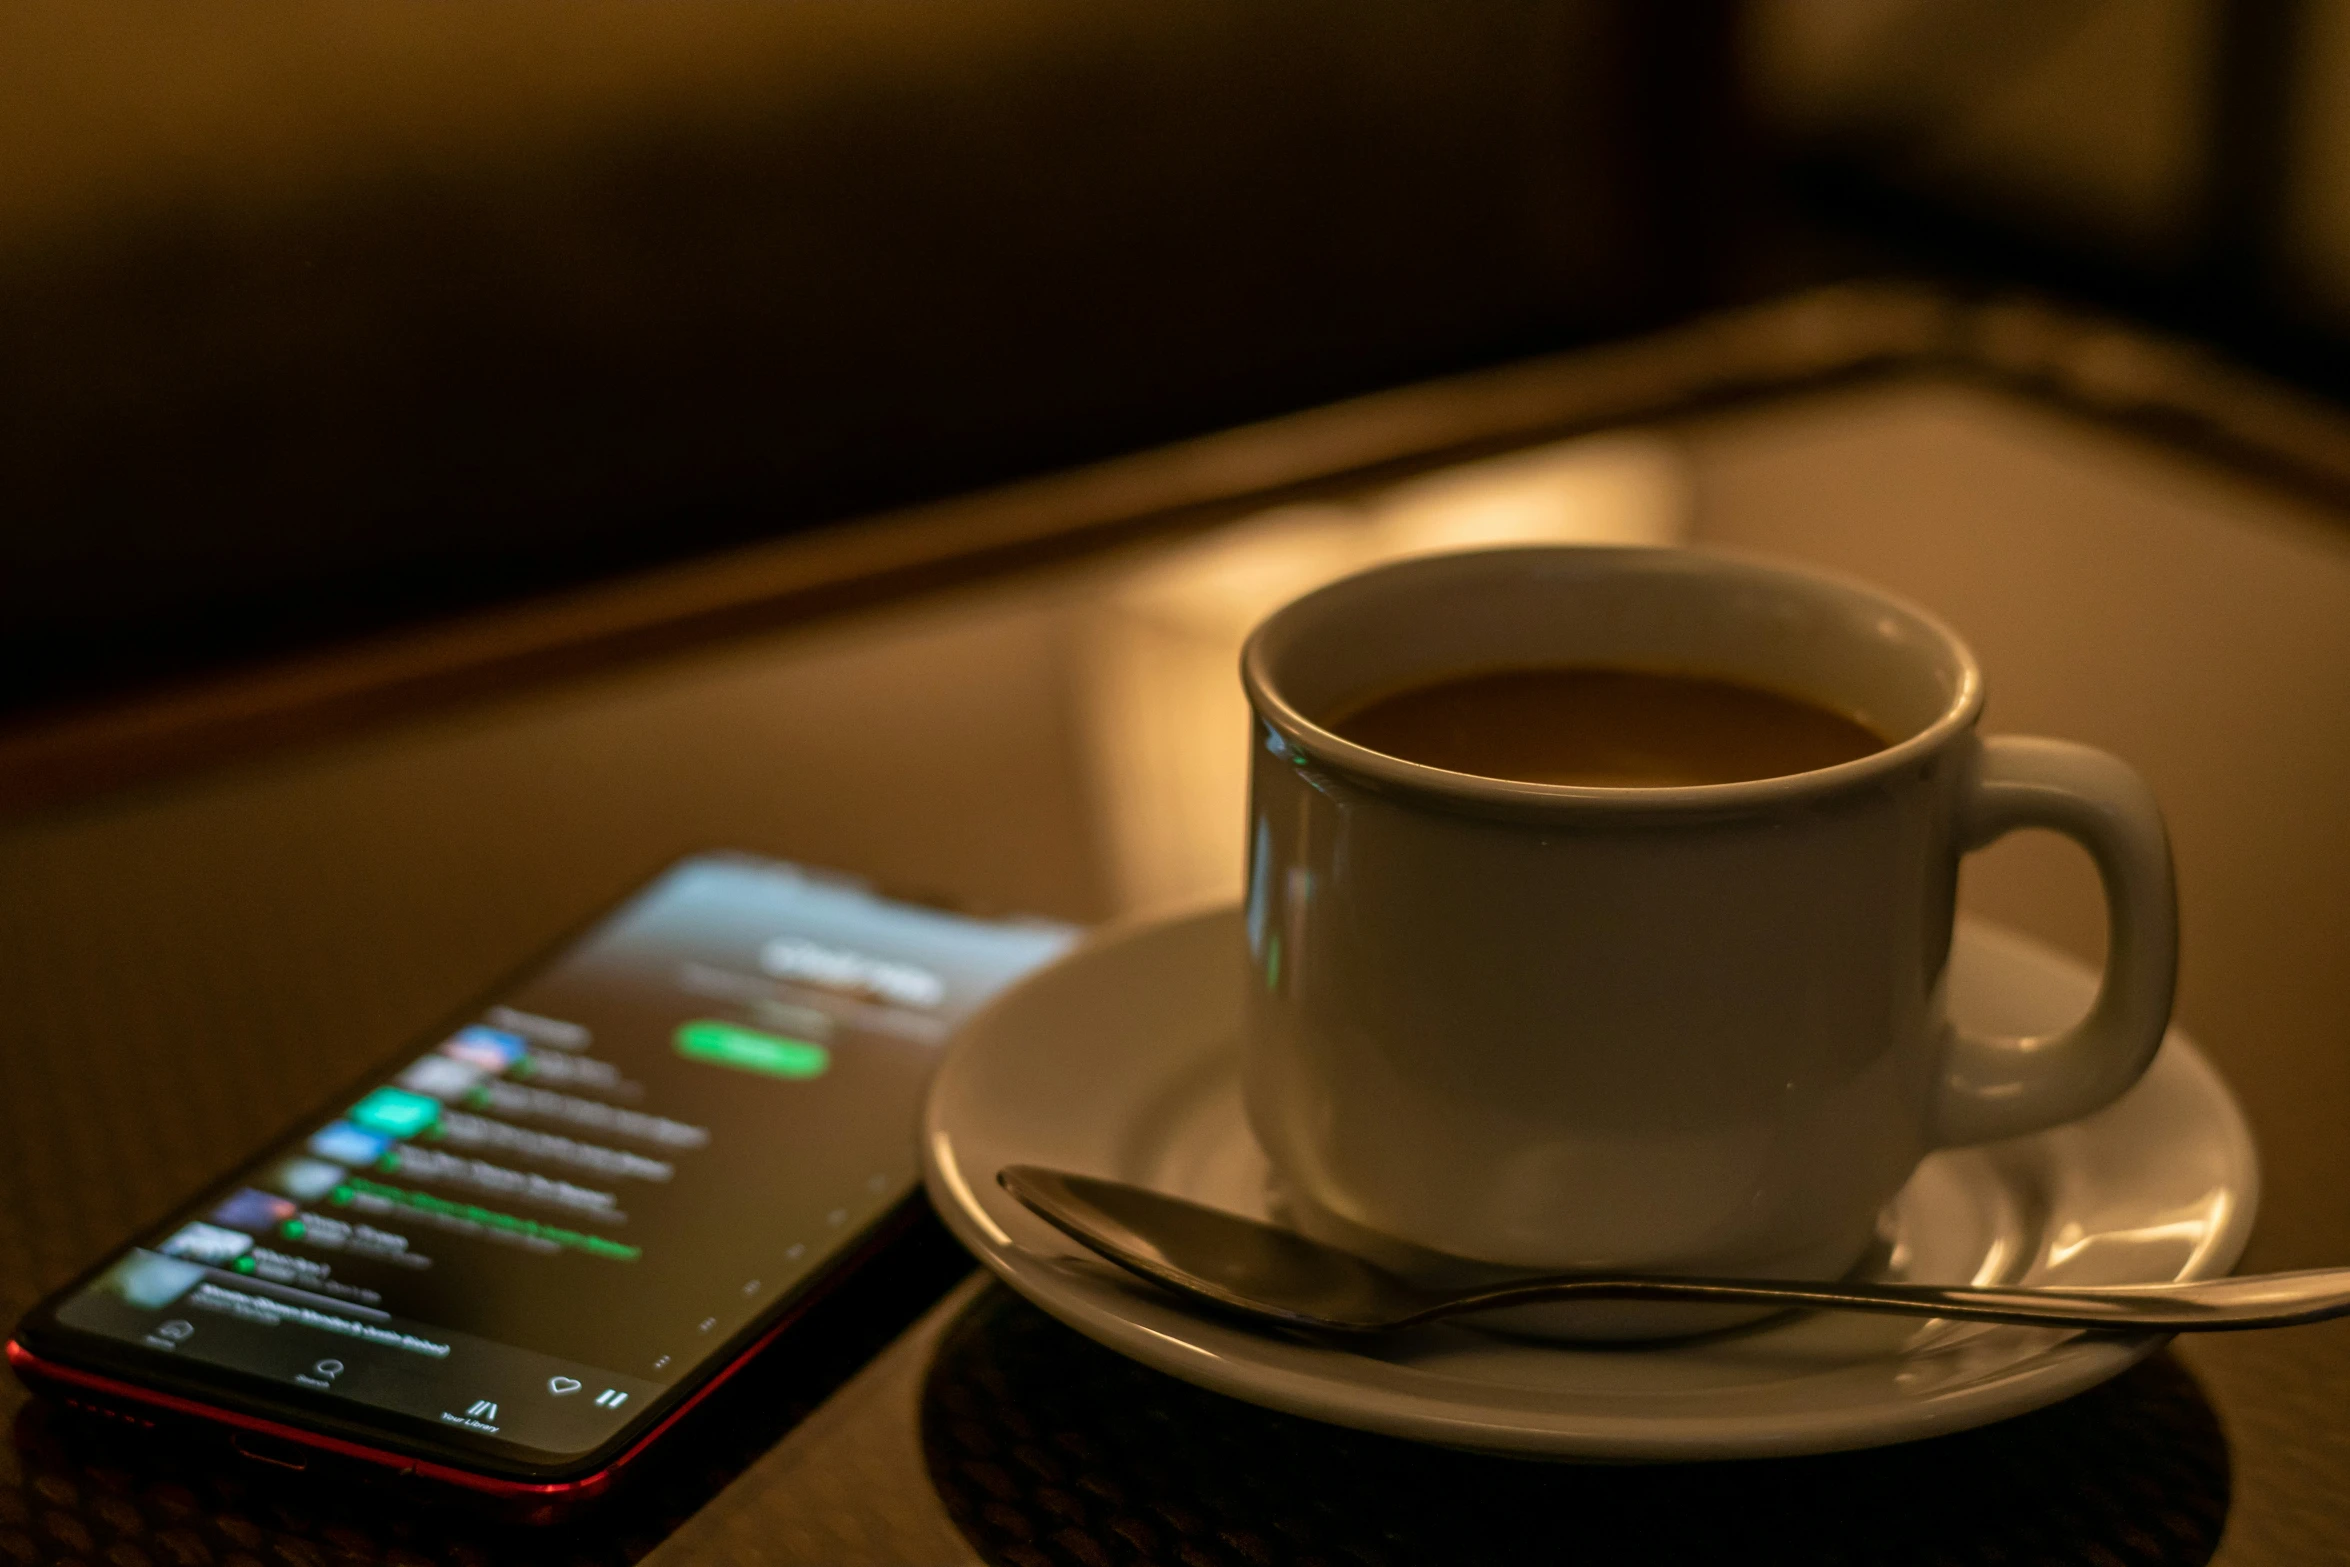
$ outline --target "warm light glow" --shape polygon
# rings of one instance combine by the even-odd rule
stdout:
[[[1236,524],[1201,541],[1158,554],[1120,575],[1082,616],[1080,690],[1117,905],[1124,911],[1157,907],[1239,893],[1242,877],[1248,717],[1237,674],[1238,654],[1250,628],[1282,603],[1340,576],[1401,556],[1511,543],[1676,544],[1689,533],[1691,488],[1683,451],[1669,437],[1647,433],[1594,436],[1464,465],[1405,482],[1356,506],[1288,507]]]

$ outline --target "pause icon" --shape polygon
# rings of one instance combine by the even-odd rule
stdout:
[[[618,1408],[627,1401],[629,1394],[615,1389],[608,1388],[595,1397],[594,1401],[597,1405],[609,1408]]]

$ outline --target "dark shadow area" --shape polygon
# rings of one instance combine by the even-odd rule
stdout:
[[[1840,279],[1913,278],[1967,297],[2037,293],[2160,326],[2336,399],[2350,391],[2343,285],[2292,240],[2326,190],[2307,109],[2329,101],[2308,0],[2207,0],[2176,60],[2138,56],[2097,31],[2127,0],[1899,0],[1834,68],[1772,76],[1769,36],[1851,7],[1716,0],[1666,9],[1625,0],[1309,0],[1274,8],[1217,0],[1110,9],[1063,0],[709,7],[648,30],[629,7],[345,33],[275,17],[200,58],[163,23],[101,23],[52,3],[0,44],[0,101],[41,105],[0,128],[0,224],[0,719],[31,725],[59,709],[596,582],[1423,379],[1644,332],[1732,304]],[[2015,129],[2004,106],[2019,92],[2082,111]],[[158,100],[147,69],[202,89]]]
[[[1705,166],[1726,139],[1729,5],[1713,0],[1666,29],[1623,0],[1447,6],[1324,0],[1273,9],[1209,0],[1125,12],[1050,0],[993,0],[976,6],[791,6],[737,26],[736,64],[650,107],[513,114],[437,161],[331,166],[298,188],[231,200],[193,188],[129,203],[69,230],[0,239],[0,710],[74,698],[559,588],[1682,316],[1705,303],[1719,255]],[[600,13],[562,22],[568,47],[632,48],[625,21]],[[428,77],[404,114],[434,126]],[[514,62],[518,98],[535,77],[528,50]]]
[[[982,1297],[945,1340],[925,1392],[923,1437],[932,1479],[959,1524],[990,1561],[1013,1567],[1086,1567],[1167,1562],[1202,1567],[1332,1564],[1731,1562],[1934,1564],[2081,1562],[2150,1567],[2205,1563],[2216,1549],[2230,1502],[2230,1457],[2214,1411],[2182,1365],[2164,1355],[2067,1402],[1981,1430],[1873,1451],[1744,1463],[1606,1466],[1523,1462],[1447,1451],[1285,1416],[1207,1392],[1120,1358],[999,1288]]]
[[[1775,139],[1766,220],[1790,274],[1922,275],[1961,293],[2038,292],[2216,348],[2232,359],[2337,401],[2350,394],[2350,348],[2339,307],[2325,297],[2325,269],[2296,232],[2328,177],[2306,124],[2336,93],[2320,54],[2320,9],[2304,0],[2205,0],[2191,8],[2193,39],[2178,79],[2144,82],[2151,61],[2119,58],[2096,26],[2120,9],[2101,0],[1914,2],[1891,7],[1843,85],[1851,96],[1820,123]],[[2041,121],[1986,152],[1983,131],[2039,80]],[[2090,105],[2076,122],[2051,117],[2048,70],[2071,82],[2070,96]],[[2082,146],[2066,140],[2091,125],[2117,137],[2074,167]],[[2125,173],[2131,136],[2140,150],[2176,138],[2148,167]],[[2102,77],[2082,63],[2080,42],[2103,37]],[[2114,211],[2117,192],[2136,195],[2136,211]]]
[[[642,1558],[897,1336],[969,1268],[971,1260],[924,1209],[914,1227],[671,1432],[623,1487],[560,1527],[533,1529],[510,1526],[380,1482],[284,1472],[235,1456],[206,1437],[131,1428],[119,1419],[24,1395],[12,1378],[0,1384],[0,1408],[17,1405],[12,1444],[0,1447],[0,1561],[18,1567],[73,1563],[80,1567],[394,1567],[619,1567]]]

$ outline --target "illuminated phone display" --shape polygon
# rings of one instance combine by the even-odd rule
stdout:
[[[265,1385],[276,1403],[351,1413],[483,1456],[543,1467],[608,1449],[904,1201],[916,1182],[914,1131],[921,1093],[949,1030],[988,996],[1070,944],[1068,926],[976,920],[883,899],[856,883],[770,862],[708,855],[675,867],[508,994],[444,1032],[123,1253],[54,1308],[54,1324],[176,1384]]]

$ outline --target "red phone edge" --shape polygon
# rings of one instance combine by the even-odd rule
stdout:
[[[454,1487],[521,1509],[520,1522],[543,1523],[606,1492],[628,1465],[720,1385],[766,1348],[794,1319],[788,1318],[775,1324],[610,1463],[585,1476],[558,1482],[527,1482],[486,1475],[377,1448],[125,1382],[40,1357],[11,1338],[4,1348],[9,1365],[29,1383],[96,1394],[106,1399],[163,1411],[368,1464],[394,1473]]]
[[[909,1226],[916,1206],[910,1204],[875,1227],[875,1233],[832,1268],[824,1279],[670,1412],[604,1467],[577,1478],[553,1483],[508,1480],[377,1448],[129,1383],[42,1357],[11,1337],[4,1347],[8,1364],[27,1384],[76,1390],[281,1441],[470,1492],[512,1508],[519,1522],[546,1523],[607,1491],[630,1463],[764,1350],[812,1306]]]

